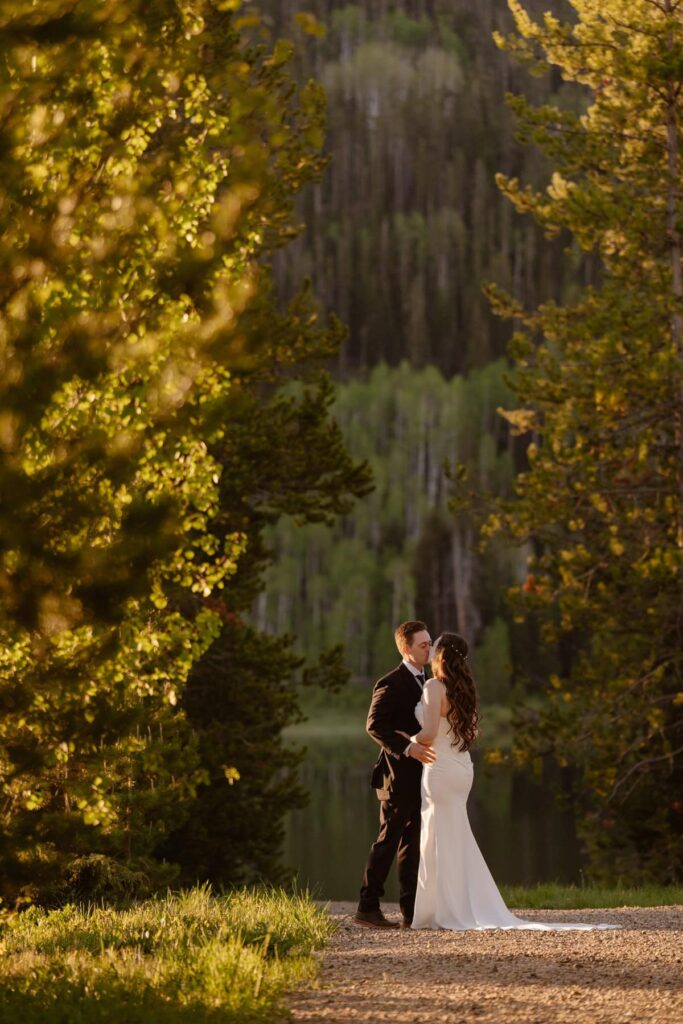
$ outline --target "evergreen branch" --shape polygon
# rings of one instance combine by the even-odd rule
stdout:
[[[639,771],[647,766],[667,761],[671,762],[678,755],[683,753],[683,746],[682,746],[665,754],[641,760],[630,768],[623,777],[616,782],[606,799],[608,804],[612,802],[616,794],[621,787],[634,773]]]

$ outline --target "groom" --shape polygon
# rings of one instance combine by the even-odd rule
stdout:
[[[424,621],[412,620],[400,624],[393,635],[403,660],[400,665],[375,683],[366,727],[368,734],[382,747],[370,780],[380,800],[380,828],[378,836],[369,853],[355,919],[357,923],[369,927],[394,928],[399,926],[386,919],[379,907],[386,879],[397,852],[402,926],[409,927],[412,921],[417,885],[420,845],[421,785],[422,764],[433,763],[436,754],[429,748],[406,740],[398,731],[413,735],[421,729],[413,711],[420,699],[425,680],[424,669],[429,660],[431,643],[430,634]]]

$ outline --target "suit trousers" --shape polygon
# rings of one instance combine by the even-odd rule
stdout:
[[[397,855],[400,906],[404,919],[412,920],[417,886],[420,850],[421,797],[418,791],[417,799],[412,802],[391,797],[380,801],[380,828],[378,836],[371,848],[365,870],[358,908],[362,911],[378,910],[391,864]]]

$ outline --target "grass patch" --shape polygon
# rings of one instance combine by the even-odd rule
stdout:
[[[612,887],[592,885],[579,886],[550,883],[542,883],[533,887],[504,885],[499,888],[508,906],[517,909],[579,909],[683,905],[683,886],[646,885],[637,887],[616,886]]]
[[[276,890],[241,891],[225,896],[214,896],[206,886],[178,894],[150,900],[123,911],[99,907],[67,907],[51,913],[34,908],[4,918],[0,927],[0,1024],[207,1024],[257,1024],[286,1018],[281,999],[285,992],[312,980],[317,970],[311,953],[323,945],[333,929],[328,915],[305,895],[291,896]]]

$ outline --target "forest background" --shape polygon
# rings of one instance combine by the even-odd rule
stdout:
[[[277,555],[254,614],[260,629],[297,635],[303,651],[317,651],[347,640],[346,661],[356,681],[365,683],[383,673],[395,658],[391,625],[419,611],[433,630],[457,628],[472,640],[485,700],[508,702],[510,683],[522,667],[528,679],[548,671],[531,633],[516,626],[505,600],[506,587],[526,574],[526,552],[504,544],[479,552],[474,515],[454,517],[448,504],[454,493],[444,468],[464,465],[483,492],[509,493],[514,472],[523,464],[523,450],[495,410],[512,400],[505,382],[505,352],[511,329],[493,314],[482,288],[493,280],[531,307],[544,299],[568,300],[594,272],[592,260],[576,248],[566,254],[567,238],[550,243],[533,219],[520,217],[495,183],[498,171],[536,186],[548,179],[551,167],[537,149],[515,141],[515,120],[504,101],[505,91],[522,92],[533,102],[576,103],[557,74],[535,79],[495,46],[492,32],[513,27],[507,5],[488,0],[482,3],[308,4],[327,30],[323,39],[311,39],[299,60],[301,76],[316,75],[328,94],[327,152],[332,159],[321,183],[303,197],[299,208],[304,234],[275,259],[276,279],[283,295],[306,274],[324,307],[337,312],[350,329],[334,370],[338,385],[335,412],[352,454],[371,462],[374,492],[334,529],[298,527],[282,521],[271,539]],[[269,4],[271,17],[282,32],[301,4]],[[548,4],[529,4],[532,13],[547,9]]]

